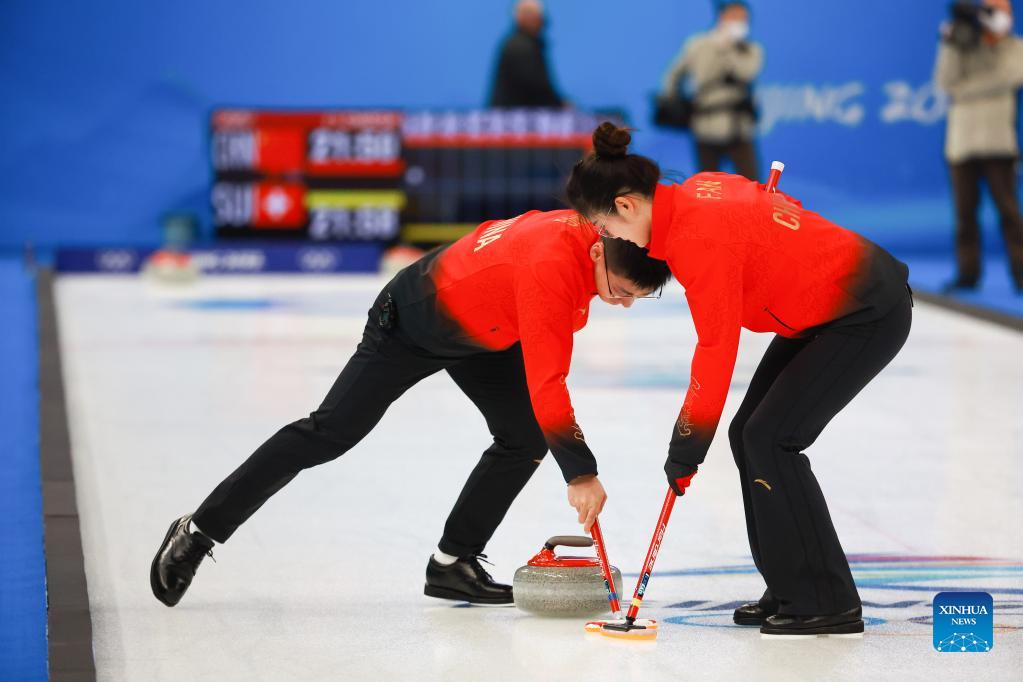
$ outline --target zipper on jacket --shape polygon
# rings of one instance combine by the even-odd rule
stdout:
[[[790,326],[785,323],[766,307],[763,309],[780,324],[786,328],[793,331],[797,331],[795,328]]]

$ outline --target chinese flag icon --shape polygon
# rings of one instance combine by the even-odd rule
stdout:
[[[263,182],[254,184],[252,226],[259,228],[288,229],[301,229],[306,221],[306,212],[304,204],[304,189],[303,185],[292,183]]]
[[[305,163],[306,143],[304,130],[297,127],[261,127],[255,131],[256,151],[254,166],[256,170],[269,175],[284,175],[301,172]]]

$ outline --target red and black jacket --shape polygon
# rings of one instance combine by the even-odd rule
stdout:
[[[798,200],[779,192],[769,194],[761,185],[740,176],[723,173],[698,173],[680,185],[656,187],[653,205],[650,257],[666,260],[674,276],[684,286],[699,340],[692,361],[689,388],[672,435],[669,453],[671,460],[695,467],[703,462],[720,419],[735,364],[741,328],[789,337],[807,336],[824,327],[862,323],[879,319],[907,294],[908,268],[876,244],[805,209]]]
[[[535,416],[566,481],[585,474],[597,474],[596,462],[575,419],[566,383],[572,355],[573,334],[585,326],[595,289],[589,249],[598,238],[593,229],[570,210],[547,212],[534,211],[509,220],[487,222],[449,246],[432,251],[398,275],[389,287],[397,307],[398,330],[406,340],[433,355],[455,358],[487,351],[500,351],[521,342],[527,384]]]

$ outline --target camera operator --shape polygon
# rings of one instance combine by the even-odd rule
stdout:
[[[698,164],[700,171],[717,171],[723,158],[730,158],[738,173],[755,181],[758,177],[758,167],[754,144],[755,118],[751,85],[763,67],[763,49],[759,44],[748,41],[750,13],[747,3],[739,0],[716,2],[717,19],[715,27],[707,32],[693,36],[685,44],[667,71],[662,81],[661,96],[667,98],[680,96],[683,79],[689,77],[694,93],[689,126],[696,141]]]
[[[1018,121],[1017,94],[1023,83],[1023,39],[1012,34],[1013,17],[1010,0],[985,0],[983,4],[960,2],[952,4],[952,20],[943,24],[935,69],[935,83],[952,97],[947,122],[945,153],[949,165],[956,212],[957,278],[947,285],[946,291],[977,288],[981,272],[980,228],[977,217],[981,179],[986,181],[997,208],[1017,293],[1023,292],[1023,225],[1017,193],[1017,165],[1019,154],[1016,126]]]

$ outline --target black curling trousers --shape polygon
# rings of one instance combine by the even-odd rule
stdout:
[[[912,299],[908,289],[905,298],[883,317],[873,322],[827,328],[808,338],[792,339],[776,336],[758,366],[745,397],[729,428],[730,444],[740,476],[749,541],[754,561],[768,586],[760,605],[791,615],[824,615],[838,613],[861,605],[845,553],[838,538],[822,492],[804,450],[812,445],[827,424],[895,357],[907,339],[911,324]],[[869,472],[865,471],[861,485],[869,485]]]
[[[308,416],[284,427],[262,444],[243,464],[214,489],[193,515],[194,524],[216,541],[225,542],[244,521],[304,469],[332,461],[353,447],[375,427],[391,403],[417,382],[444,369],[482,413],[493,438],[465,484],[447,520],[439,546],[442,552],[465,557],[482,551],[517,496],[547,453],[547,445],[534,415],[527,388],[521,347],[517,344],[508,349],[453,358],[433,355],[410,343],[399,331],[384,329],[378,324],[383,293],[372,307],[361,343],[334,383],[320,407]],[[438,441],[428,447],[439,447],[443,434],[435,434]]]

